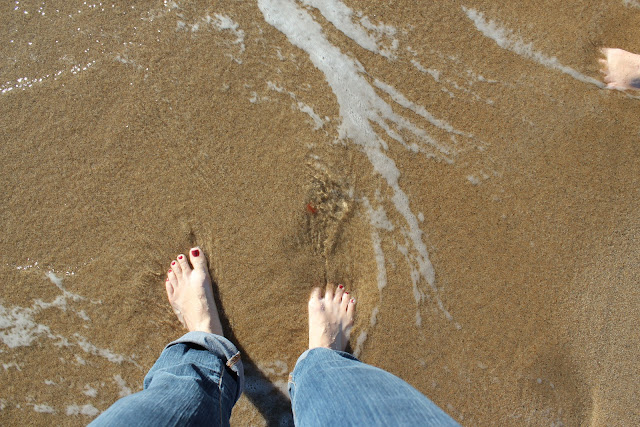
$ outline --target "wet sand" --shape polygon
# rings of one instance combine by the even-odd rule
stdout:
[[[359,310],[350,346],[363,361],[387,369],[421,390],[463,425],[633,425],[640,424],[638,374],[640,186],[639,99],[598,86],[598,47],[609,46],[640,53],[640,9],[631,2],[539,2],[534,6],[486,1],[444,4],[326,2],[353,10],[348,26],[330,20],[326,11],[289,1],[321,29],[304,28],[317,41],[311,47],[294,38],[294,15],[268,15],[270,0],[256,3],[150,2],[133,6],[69,4],[57,1],[8,3],[0,12],[0,123],[3,131],[0,266],[4,283],[0,290],[0,360],[3,366],[0,408],[1,424],[84,425],[121,396],[140,390],[143,377],[165,345],[183,333],[164,295],[164,274],[173,256],[199,244],[208,257],[226,329],[248,363],[247,390],[233,413],[233,425],[290,422],[285,380],[307,342],[306,299],[313,286],[335,280],[354,290]],[[341,76],[362,84],[366,91],[331,79],[331,66],[346,60]]]

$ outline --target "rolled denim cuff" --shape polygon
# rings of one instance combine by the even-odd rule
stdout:
[[[240,352],[232,342],[223,336],[199,331],[195,331],[187,333],[180,338],[168,344],[165,349],[173,345],[188,343],[197,345],[205,349],[224,360],[227,367],[231,369],[237,376],[238,380],[238,389],[236,397],[236,402],[244,390],[244,370]]]
[[[334,352],[340,355],[341,356],[352,360],[359,361],[356,357],[349,353],[342,351],[335,350],[329,349],[322,347],[316,347],[318,348],[308,349],[302,353],[299,357],[296,362],[296,366],[297,365],[306,358],[309,353],[310,352],[315,350],[320,351],[326,351],[326,350]]]

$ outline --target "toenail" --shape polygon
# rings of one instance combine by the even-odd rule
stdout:
[[[200,256],[198,255],[200,254],[198,249],[193,249],[191,252],[192,256],[196,257]]]
[[[352,298],[350,301],[351,303],[355,303],[355,299]]]
[[[345,292],[345,295],[349,295],[349,292]]]
[[[183,258],[183,256],[181,255],[177,257],[179,258],[177,259],[182,260]]]
[[[338,287],[339,289],[343,289],[345,287],[343,285],[339,285]]]
[[[172,266],[176,264],[175,260],[174,262],[173,260],[171,263]]]
[[[168,273],[171,273],[173,271],[170,269],[169,268]]]

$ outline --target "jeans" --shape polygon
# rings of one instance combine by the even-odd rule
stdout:
[[[146,426],[201,425],[228,426],[232,408],[242,393],[244,382],[244,371],[237,348],[225,337],[201,332],[190,332],[167,346],[145,378],[143,391],[121,398],[92,422],[90,426]],[[290,377],[289,388],[295,424],[299,426],[326,426],[339,425],[394,426],[402,425],[419,426],[459,426],[456,422],[431,401],[410,385],[392,374],[361,362],[348,353],[322,348],[316,348],[302,353]]]

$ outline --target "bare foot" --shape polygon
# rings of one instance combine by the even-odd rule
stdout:
[[[344,291],[344,287],[339,284],[334,293],[333,286],[328,286],[324,298],[321,294],[320,288],[314,289],[309,300],[309,349],[321,347],[342,351],[346,348],[353,323],[355,311],[355,299],[349,297],[348,293]]]
[[[636,90],[640,89],[640,55],[634,54],[621,49],[603,48],[600,50],[605,57],[598,60],[604,66],[600,71],[604,74],[604,78],[608,88],[622,90],[632,89]]]
[[[223,333],[212,290],[210,277],[208,271],[206,258],[200,249],[197,247],[190,250],[190,259],[192,268],[184,255],[178,255],[176,260],[172,261],[166,280],[166,287],[168,298],[175,313],[182,324],[190,331],[199,331],[221,335]]]

